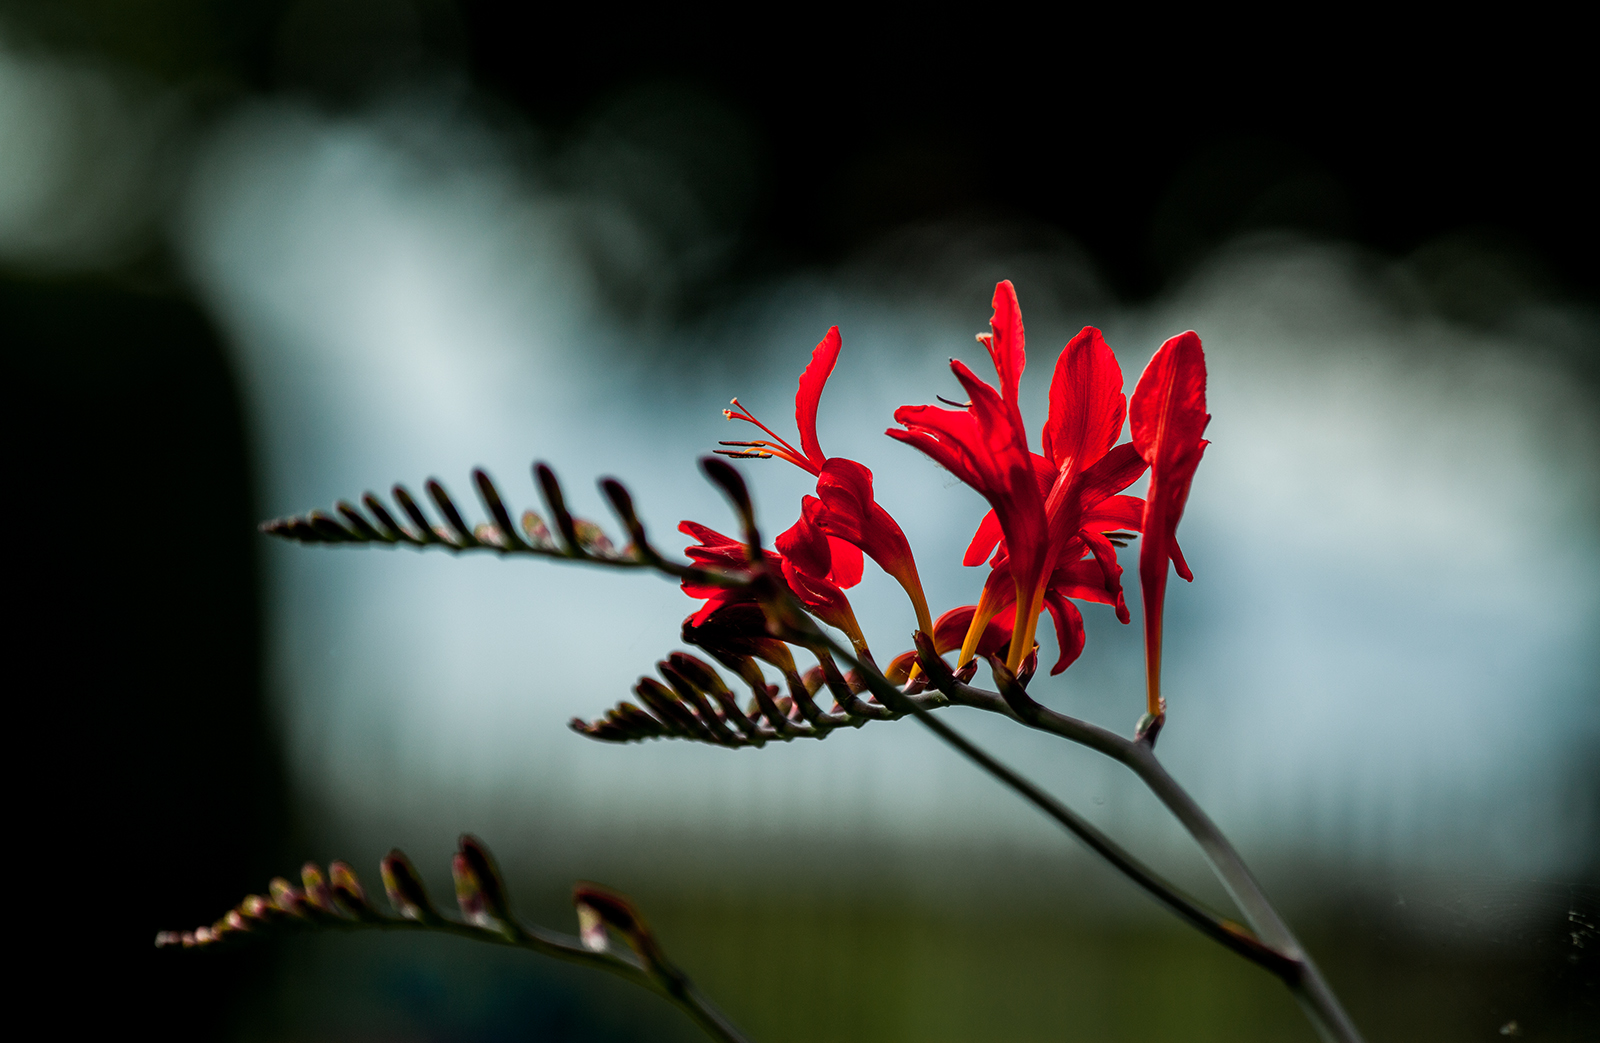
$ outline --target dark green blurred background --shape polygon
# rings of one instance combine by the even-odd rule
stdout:
[[[289,779],[281,710],[267,696],[259,467],[242,380],[217,315],[173,243],[194,142],[252,103],[288,98],[336,120],[409,92],[455,98],[518,150],[554,152],[591,131],[596,110],[684,170],[698,225],[680,235],[648,172],[616,164],[549,175],[558,189],[596,177],[660,220],[664,264],[644,275],[600,246],[583,261],[620,326],[665,341],[772,283],[859,265],[893,297],[897,259],[915,253],[919,228],[999,257],[1072,251],[1116,307],[1138,308],[1179,286],[1222,246],[1253,235],[1286,234],[1408,264],[1422,308],[1475,336],[1540,307],[1582,317],[1578,335],[1551,339],[1552,367],[1591,404],[1596,396],[1594,197],[1580,71],[1558,26],[1492,39],[1399,39],[1374,27],[1331,27],[1318,45],[1284,36],[1269,47],[1063,12],[1048,25],[995,16],[913,20],[884,33],[800,11],[761,11],[778,29],[697,21],[674,9],[644,13],[434,0],[50,2],[0,4],[0,143],[32,148],[23,117],[57,103],[37,83],[78,83],[80,146],[50,185],[0,189],[0,333],[13,405],[13,538],[21,568],[13,815],[36,989],[67,1036],[154,1032],[204,1039],[677,1039],[693,1031],[665,1004],[561,966],[439,939],[307,938],[203,955],[152,950],[155,930],[196,926],[306,857],[375,857],[389,842],[380,823],[356,834]],[[1061,845],[1060,856],[886,844],[783,852],[717,872],[679,852],[670,872],[651,863],[671,836],[618,836],[590,861],[541,852],[536,836],[501,854],[529,912],[565,928],[567,882],[600,873],[639,899],[676,957],[757,1040],[1301,1040],[1312,1034],[1281,987],[1128,896],[1104,870]],[[1263,871],[1371,1040],[1600,1039],[1595,760],[1567,770],[1578,868],[1552,880],[1367,868],[1288,855]],[[111,162],[128,171],[109,197],[95,168]],[[440,871],[451,837],[437,836],[427,856]]]

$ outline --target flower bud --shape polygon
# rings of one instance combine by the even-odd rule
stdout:
[[[253,894],[246,897],[238,906],[238,910],[248,919],[264,922],[270,922],[280,915],[270,900],[260,895]]]
[[[312,908],[319,912],[329,915],[338,915],[339,911],[334,904],[333,899],[320,867],[311,862],[306,862],[302,868],[302,884],[306,902]]]
[[[279,877],[270,881],[269,888],[272,904],[277,910],[300,919],[307,918],[305,895],[283,878]]]
[[[388,898],[399,915],[407,919],[425,923],[436,922],[441,919],[431,903],[422,884],[408,858],[399,849],[393,849],[380,863],[382,877]]]
[[[465,918],[473,925],[511,935],[518,933],[511,914],[505,887],[492,855],[479,839],[464,833],[459,840],[459,849],[451,863],[458,903]]]
[[[580,940],[585,947],[595,952],[605,952],[609,947],[609,936],[603,919],[594,907],[575,899],[579,925]]]
[[[573,898],[580,919],[580,932],[586,946],[597,951],[607,948],[606,928],[614,930],[623,937],[648,972],[665,967],[666,962],[647,925],[626,897],[596,884],[581,882],[574,887]]]
[[[349,864],[342,861],[336,861],[329,864],[330,886],[334,900],[358,919],[377,919],[376,911],[372,907],[354,870]]]

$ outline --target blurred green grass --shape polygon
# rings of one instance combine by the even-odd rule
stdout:
[[[755,1041],[1142,1041],[1313,1041],[1316,1035],[1279,982],[1177,924],[1150,917],[1105,916],[1093,908],[1030,910],[1018,904],[861,901],[847,894],[800,893],[775,882],[770,889],[712,896],[667,890],[640,897],[668,951]],[[672,1006],[627,984],[533,956],[446,938],[360,935],[300,939],[289,945],[277,979],[246,1016],[242,1039],[691,1040],[702,1037]],[[1530,944],[1410,933],[1377,906],[1349,907],[1303,922],[1303,935],[1372,1042],[1506,1039],[1499,1029],[1515,1019],[1525,1040],[1594,1040],[1594,956],[1580,967],[1555,934]]]

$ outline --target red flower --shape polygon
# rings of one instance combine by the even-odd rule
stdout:
[[[1140,555],[1140,574],[1146,635],[1147,685],[1147,712],[1154,717],[1165,712],[1160,683],[1163,605],[1170,561],[1184,580],[1192,582],[1192,575],[1176,542],[1175,532],[1185,506],[1193,475],[1208,443],[1202,436],[1210,419],[1205,402],[1206,369],[1199,336],[1191,330],[1166,341],[1147,365],[1133,395],[1130,421],[1133,443],[1150,467],[1151,475],[1143,516],[1143,542]]]
[[[861,554],[855,553],[853,575],[841,575],[831,559],[830,539],[803,518],[776,538],[777,552],[762,550],[767,569],[783,576],[791,591],[816,617],[846,633],[858,651],[865,650],[865,642],[847,596],[841,588],[859,581],[861,573]],[[737,540],[698,523],[683,520],[678,530],[700,542],[686,548],[687,555],[698,565],[736,572],[750,570],[745,546]],[[705,603],[686,623],[697,628],[727,605],[753,601],[756,596],[745,588],[730,588],[684,581],[680,587],[691,597],[705,599]]]
[[[720,444],[740,447],[738,451],[718,451],[737,458],[781,458],[818,477],[817,495],[802,499],[802,522],[826,536],[827,554],[807,558],[814,567],[826,559],[831,564],[828,572],[815,572],[798,565],[812,580],[832,575],[832,582],[842,589],[852,586],[861,578],[863,552],[900,583],[913,603],[921,630],[931,632],[933,626],[913,555],[901,528],[874,499],[871,470],[856,461],[824,454],[816,432],[816,413],[820,397],[842,348],[838,328],[833,326],[814,350],[811,361],[800,378],[796,399],[796,421],[802,447],[798,449],[771,430],[735,399],[725,416],[754,424],[773,440],[725,441]],[[781,542],[778,549],[790,560],[798,562],[807,555],[791,558]],[[820,547],[814,536],[806,535],[807,544]]]
[[[1144,473],[1145,463],[1131,444],[1113,447],[1126,411],[1120,369],[1098,330],[1087,328],[1062,350],[1052,382],[1050,415],[1044,429],[1043,456],[1031,453],[1017,401],[1019,379],[1025,364],[1024,333],[1014,289],[1007,280],[996,287],[991,333],[978,337],[989,350],[1003,387],[998,392],[953,359],[950,366],[971,398],[965,410],[947,410],[929,406],[903,406],[894,416],[906,429],[886,433],[923,450],[987,498],[993,509],[981,522],[963,562],[978,565],[999,545],[992,572],[962,648],[962,663],[972,656],[993,614],[1014,603],[1014,633],[1032,636],[1039,614],[1047,608],[1055,619],[1062,655],[1052,673],[1064,669],[1082,649],[1082,618],[1066,599],[1085,588],[1072,568],[1087,554],[1095,555],[1104,582],[1094,600],[1108,600],[1126,621],[1114,548],[1102,532],[1129,527],[1136,498],[1115,496]],[[1032,642],[1014,640],[1006,663],[1016,671]]]

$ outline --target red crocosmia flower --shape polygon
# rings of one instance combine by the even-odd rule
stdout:
[[[678,527],[680,532],[699,542],[686,548],[686,553],[693,563],[702,567],[737,573],[749,572],[750,566],[745,547],[740,541],[701,524],[685,520]],[[705,604],[691,617],[689,624],[698,627],[716,610],[727,604],[753,600],[753,596],[747,589],[725,587],[712,584],[698,584],[686,579],[680,584],[683,592],[693,598],[705,600]],[[781,572],[781,556],[769,551],[763,551],[768,569]]]
[[[775,543],[782,560],[782,573],[790,589],[815,616],[848,635],[858,653],[865,652],[866,644],[850,603],[842,588],[858,583],[862,574],[862,552],[850,544],[830,538],[803,515],[793,526],[777,537]],[[834,544],[839,544],[851,553],[835,556],[833,549]],[[845,557],[843,564],[835,557]]]
[[[817,496],[803,498],[803,520],[827,537],[829,569],[821,572],[810,570],[800,558],[788,559],[813,579],[826,580],[840,588],[850,588],[861,579],[863,552],[903,586],[914,605],[920,629],[930,632],[932,624],[912,552],[902,530],[873,497],[872,472],[856,461],[824,454],[816,432],[816,413],[820,397],[842,348],[838,327],[832,327],[814,350],[811,361],[800,378],[796,398],[796,421],[802,447],[798,449],[762,423],[735,398],[724,416],[754,424],[772,440],[724,441],[723,445],[739,447],[737,451],[718,451],[735,458],[781,458],[818,477]]]
[[[1041,612],[1048,609],[1055,621],[1063,655],[1052,672],[1063,670],[1083,648],[1081,616],[1066,600],[1080,584],[1056,581],[1057,568],[1093,553],[1104,576],[1101,599],[1118,607],[1120,619],[1127,620],[1114,548],[1102,532],[1126,528],[1140,516],[1129,508],[1139,500],[1115,495],[1142,475],[1146,464],[1131,443],[1113,447],[1127,412],[1120,368],[1098,329],[1086,328],[1061,352],[1052,382],[1050,415],[1043,432],[1043,456],[1031,453],[1017,402],[1017,383],[1025,363],[1023,329],[1012,284],[1003,281],[996,287],[991,333],[978,337],[990,351],[1003,387],[998,392],[953,359],[952,370],[971,396],[962,412],[927,406],[902,407],[894,416],[907,430],[888,433],[923,450],[987,498],[994,509],[982,520],[963,561],[975,566],[995,551],[992,571],[962,647],[961,663],[975,654],[986,627],[996,613],[1014,604],[1014,632],[1031,635]],[[1014,642],[1006,663],[1015,671],[1028,650],[1028,642]]]
[[[950,367],[971,399],[965,409],[949,410],[931,406],[903,406],[893,416],[906,430],[891,429],[886,433],[923,451],[985,497],[993,507],[997,527],[1006,541],[1016,593],[1015,633],[1031,634],[1042,605],[1044,579],[1050,567],[1045,505],[1017,402],[1017,384],[1025,364],[1024,333],[1012,283],[1003,280],[996,288],[990,334],[978,338],[990,352],[1003,387],[998,391],[953,358]],[[1020,663],[1025,642],[1014,642],[1007,664],[1014,671]]]
[[[783,576],[792,593],[817,617],[845,632],[859,652],[866,646],[852,607],[829,563],[831,541],[803,518],[776,539],[777,551],[762,550],[767,569]],[[748,572],[749,564],[744,545],[738,540],[692,521],[683,521],[678,529],[699,542],[686,548],[686,554],[698,565],[736,572]],[[697,628],[725,606],[754,600],[755,595],[746,589],[694,583],[685,579],[680,587],[690,596],[706,602],[687,622]],[[845,544],[855,554],[854,577],[860,579],[860,552]]]
[[[875,502],[872,472],[862,464],[845,458],[829,458],[821,470],[817,485],[817,497],[804,497],[802,503],[804,517],[836,542],[843,541],[857,549],[856,576],[860,575],[860,553],[871,558],[903,587],[916,610],[919,628],[926,632],[931,630],[932,623],[914,557],[902,530],[884,508]]]
[[[1191,330],[1165,342],[1148,364],[1133,394],[1130,419],[1133,443],[1150,468],[1151,476],[1144,507],[1140,570],[1146,637],[1147,683],[1147,712],[1154,717],[1165,712],[1160,686],[1163,607],[1169,560],[1183,579],[1192,582],[1192,576],[1174,536],[1186,502],[1193,476],[1208,442],[1202,436],[1210,419],[1205,402],[1206,371],[1201,341]]]

